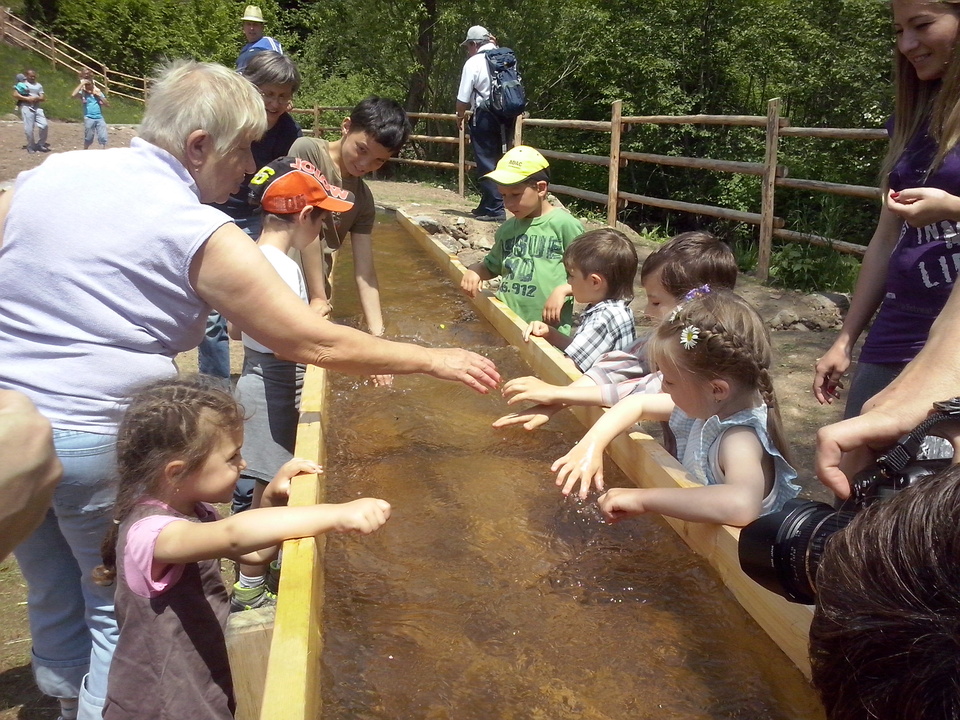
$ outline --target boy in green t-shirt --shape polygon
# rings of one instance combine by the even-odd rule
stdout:
[[[506,207],[515,216],[504,222],[495,235],[495,244],[484,260],[468,267],[460,286],[470,297],[475,297],[482,281],[501,276],[501,284],[496,296],[527,323],[540,319],[568,336],[571,329],[573,303],[562,259],[566,247],[585,230],[582,223],[563,209],[554,207],[548,202],[549,164],[539,152],[529,146],[517,146],[508,151],[498,163],[495,170],[484,176],[496,182]]]

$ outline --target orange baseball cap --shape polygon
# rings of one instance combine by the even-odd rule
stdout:
[[[253,205],[260,205],[264,212],[275,214],[289,214],[298,213],[307,206],[311,206],[334,212],[345,212],[353,208],[355,200],[354,194],[329,183],[319,169],[307,160],[289,156],[275,160],[259,170],[250,181],[249,202]]]

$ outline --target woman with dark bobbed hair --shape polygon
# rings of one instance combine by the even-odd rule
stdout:
[[[176,374],[175,355],[198,346],[210,307],[216,307],[243,331],[289,360],[357,374],[420,373],[462,382],[483,393],[500,380],[492,362],[474,353],[391,342],[329,322],[310,310],[277,274],[256,245],[221,211],[204,203],[223,203],[256,168],[250,149],[268,127],[262,94],[245,78],[220,65],[181,62],[166,68],[151,90],[139,136],[129,146],[91,155],[81,151],[52,155],[41,166],[18,175],[14,189],[0,197],[0,388],[23,391],[51,422],[64,474],[45,520],[14,552],[27,581],[34,673],[42,692],[61,699],[63,717],[99,718],[117,634],[112,589],[92,582],[115,497],[115,435],[125,399],[143,384]]]
[[[288,112],[293,98],[301,83],[299,71],[290,57],[274,51],[261,51],[253,56],[241,74],[256,87],[262,97],[267,119],[267,128],[262,137],[251,144],[255,168],[260,168],[278,158],[287,156],[294,141],[302,135],[302,130]],[[218,311],[212,310],[208,318],[204,337],[199,346],[199,372],[228,380],[230,376],[230,348],[226,322]],[[256,241],[260,236],[262,225],[259,209],[249,203],[249,184],[252,174],[248,174],[238,190],[223,203],[213,204],[233,219],[234,223]],[[253,489],[246,491],[246,507]]]

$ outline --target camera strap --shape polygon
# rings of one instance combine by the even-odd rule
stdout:
[[[916,459],[924,439],[932,428],[943,421],[960,419],[960,397],[955,397],[947,400],[934,403],[934,412],[909,433],[900,438],[896,445],[878,459],[877,463],[885,473],[891,476],[900,475],[907,466]]]

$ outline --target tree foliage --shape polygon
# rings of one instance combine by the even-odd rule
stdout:
[[[512,3],[479,5],[467,0],[261,0],[269,30],[297,60],[305,80],[298,104],[351,105],[371,92],[396,98],[412,111],[452,112],[463,53],[459,46],[468,26],[481,23],[518,54],[533,117],[609,119],[611,102],[622,99],[624,115],[694,114],[765,114],[768,99],[782,97],[783,114],[798,126],[881,127],[892,105],[889,73],[892,36],[888,6],[875,0],[516,0]],[[158,60],[186,55],[232,64],[242,40],[239,21],[244,3],[207,0],[28,0],[37,17],[73,44],[117,68],[134,73],[147,73]],[[632,163],[622,173],[621,186],[637,193],[756,210],[760,204],[757,178]],[[763,130],[688,126],[635,127],[624,137],[624,149],[654,153],[755,161],[763,160]],[[860,184],[874,184],[883,143],[784,139],[781,156],[792,176]],[[810,204],[850,219],[849,238],[863,243],[873,209],[859,201],[778,192],[778,214],[811,213]],[[530,129],[525,141],[559,150],[607,155],[609,138],[604,134]],[[602,190],[606,184],[605,168],[557,162],[554,177],[565,184]],[[662,220],[659,210],[634,210],[637,222]],[[420,130],[450,134],[450,123]]]

